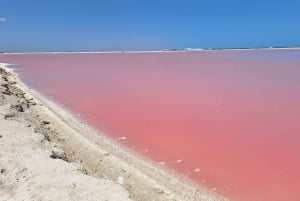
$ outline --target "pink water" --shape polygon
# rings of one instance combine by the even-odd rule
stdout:
[[[249,51],[224,51],[177,53],[129,53],[99,54],[95,53],[83,54],[38,54],[16,55],[0,55],[0,62],[19,64],[16,68],[22,79],[29,85],[46,95],[65,105],[92,125],[114,138],[125,136],[128,138],[121,142],[158,162],[165,161],[168,166],[202,184],[235,201],[300,201],[300,54],[300,50],[253,50]]]

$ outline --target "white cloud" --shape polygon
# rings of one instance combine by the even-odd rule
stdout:
[[[6,22],[8,20],[6,18],[0,17],[0,22]]]

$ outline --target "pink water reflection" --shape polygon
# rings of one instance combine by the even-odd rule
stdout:
[[[96,127],[114,138],[126,136],[125,143],[156,161],[166,161],[170,167],[211,188],[216,188],[218,192],[237,201],[300,201],[300,93],[300,50],[266,50],[264,51],[230,51],[216,52],[109,54],[56,54],[0,55],[0,61],[10,63],[20,64],[18,70],[26,83],[45,94],[64,104]],[[171,162],[182,159],[181,163]]]

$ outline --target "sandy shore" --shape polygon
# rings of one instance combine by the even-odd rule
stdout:
[[[200,186],[196,186],[189,181],[138,156],[115,142],[96,132],[71,114],[24,85],[13,72],[4,65],[0,64],[0,162],[0,200],[89,200],[124,201],[130,200],[143,201],[207,201],[228,200],[217,195],[214,191],[209,191]]]

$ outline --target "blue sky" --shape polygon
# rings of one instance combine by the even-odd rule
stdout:
[[[101,51],[108,50],[153,50],[167,48],[182,48],[186,47],[213,48],[280,46],[300,46],[300,0],[294,0],[248,0],[225,0],[221,1],[213,0],[202,1],[198,0],[147,0],[46,0],[0,0],[0,51],[64,51],[75,50],[92,51],[97,50]]]

